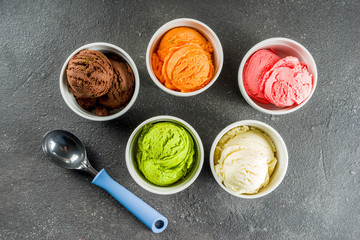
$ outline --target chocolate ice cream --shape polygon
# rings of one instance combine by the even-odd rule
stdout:
[[[102,53],[98,51],[90,50],[86,49],[79,52],[79,53],[72,57],[68,64],[67,73],[68,82],[73,93],[77,98],[94,98],[99,97],[106,94],[109,90],[113,82],[114,78],[114,73],[112,65],[107,57]]]
[[[77,103],[83,108],[88,110],[92,108],[95,108],[97,102],[97,98],[76,98]]]
[[[99,105],[98,104],[95,108],[95,115],[100,116],[107,116],[109,115],[109,111],[106,107]]]
[[[84,49],[74,56],[73,56],[68,65],[67,72],[68,83],[79,105],[86,110],[94,112],[95,115],[100,116],[108,116],[110,110],[125,106],[130,100],[133,94],[135,85],[134,76],[132,69],[122,58],[117,55],[111,54],[105,55],[99,51]]]
[[[132,70],[128,64],[120,59],[114,55],[109,55],[110,62],[111,62],[114,70],[115,76],[114,81],[112,86],[109,90],[107,94],[99,98],[99,103],[104,106],[110,108],[118,108],[128,103],[132,96],[134,91],[134,76]]]

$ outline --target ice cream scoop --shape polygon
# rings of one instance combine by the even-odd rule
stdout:
[[[171,48],[169,53],[166,57],[164,61],[163,70],[163,76],[165,80],[165,86],[171,89],[175,90],[179,90],[182,92],[188,92],[195,91],[202,88],[209,83],[213,75],[214,69],[211,58],[211,56],[208,52],[203,50],[198,44],[189,43],[177,48]]]
[[[280,107],[285,107],[290,106],[301,103],[310,96],[312,88],[312,75],[307,71],[307,67],[305,63],[301,63],[298,58],[289,56],[280,60],[264,75],[263,80],[265,82],[264,87],[264,94],[266,98],[270,102]]]
[[[104,168],[98,173],[90,164],[86,155],[86,149],[80,140],[72,134],[63,130],[55,130],[45,134],[42,140],[42,148],[45,155],[54,163],[62,167],[69,169],[81,170],[91,174],[94,178],[92,183],[102,188],[108,192],[127,209],[140,220],[155,233],[160,233],[168,226],[168,220],[154,209],[135,195],[115,181],[108,175]]]
[[[269,103],[269,101],[265,98],[264,93],[261,89],[264,89],[264,84],[263,77],[274,65],[277,62],[281,59],[276,53],[275,50],[271,49],[267,50],[268,49],[262,49],[253,54],[245,64],[243,73],[244,85],[245,89],[249,96],[258,101],[262,103]]]
[[[130,100],[133,94],[134,90],[134,75],[132,70],[128,63],[127,63],[120,58],[114,55],[108,55],[110,61],[113,67],[115,76],[113,83],[109,90],[107,94],[99,98],[99,103],[104,106],[108,108],[114,109],[115,108],[119,108],[127,104]]]
[[[159,57],[162,62],[165,58],[169,52],[172,47],[178,47],[185,44],[189,43],[193,43],[198,44],[201,48],[210,53],[212,53],[213,49],[211,45],[204,36],[202,36],[199,32],[194,29],[187,27],[179,27],[171,30],[164,35],[159,44],[158,50],[157,52]]]
[[[69,85],[72,91],[76,97],[81,98],[92,98],[99,97],[107,93],[111,86],[113,82],[114,74],[113,68],[108,58],[104,54],[99,51],[86,49],[81,51],[73,57],[69,62],[67,70],[67,77]]]

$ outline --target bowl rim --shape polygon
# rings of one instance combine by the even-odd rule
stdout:
[[[224,59],[224,55],[222,45],[218,37],[215,33],[209,26],[202,22],[198,20],[190,18],[178,18],[170,21],[162,25],[153,35],[149,42],[146,53],[146,64],[148,73],[153,82],[162,90],[167,93],[175,96],[184,97],[188,97],[197,95],[205,91],[213,85],[218,78],[222,70]],[[215,40],[219,44],[218,55],[220,59],[219,64],[218,70],[211,80],[207,85],[200,89],[192,92],[185,92],[187,93],[176,91],[169,89],[161,83],[155,75],[152,69],[152,66],[150,62],[150,57],[151,59],[150,52],[151,48],[154,43],[155,42],[168,31],[174,28],[182,26],[181,25],[174,27],[169,28],[169,26],[175,23],[181,23],[185,21],[195,23],[201,25],[208,30]],[[164,31],[165,31],[161,36],[160,34]],[[198,29],[194,28],[195,30],[199,31]]]
[[[288,151],[285,143],[283,139],[279,133],[273,128],[269,125],[263,122],[255,120],[247,119],[249,120],[243,120],[235,122],[227,126],[223,129],[220,132],[215,138],[211,146],[209,159],[210,167],[213,176],[215,180],[222,189],[234,196],[245,199],[254,199],[262,197],[269,194],[273,191],[280,185],[284,178],[286,174],[288,166]],[[252,126],[259,129],[260,131],[264,131],[263,130],[252,124],[256,124],[261,126],[273,133],[277,138],[278,141],[282,146],[284,150],[284,158],[281,160],[284,167],[284,171],[280,173],[280,176],[277,182],[270,188],[264,192],[259,192],[254,194],[248,195],[234,193],[223,185],[215,171],[214,157],[215,149],[220,139],[230,130],[236,127],[241,126]],[[270,139],[275,143],[273,138],[267,134]],[[279,158],[277,158],[277,159],[279,163]]]
[[[104,42],[95,42],[86,44],[78,48],[70,54],[64,63],[61,70],[59,82],[60,90],[62,97],[69,108],[78,115],[86,119],[96,121],[105,121],[112,120],[121,116],[125,114],[134,104],[138,96],[140,87],[140,79],[139,75],[138,70],[134,61],[126,51],[119,47],[113,44]],[[103,47],[103,46],[115,49],[121,53],[120,57],[122,57],[130,66],[133,72],[135,85],[133,95],[131,99],[127,105],[123,109],[116,113],[106,116],[98,116],[90,114],[83,108],[84,112],[80,111],[73,106],[71,102],[66,95],[69,91],[67,83],[64,83],[64,79],[66,76],[66,72],[67,66],[71,58],[75,55],[80,51],[87,48],[96,47]],[[113,54],[119,55],[117,52]],[[81,106],[78,107],[82,110]]]
[[[241,93],[247,103],[255,109],[259,111],[267,114],[276,115],[281,115],[290,113],[295,111],[299,109],[305,105],[310,99],[313,95],[315,91],[317,85],[318,79],[318,73],[316,64],[314,59],[310,52],[301,44],[292,39],[281,37],[276,37],[274,38],[269,38],[262,41],[256,44],[251,48],[247,52],[244,57],[243,57],[238,70],[238,85]],[[272,110],[266,109],[256,104],[254,100],[250,98],[245,89],[243,82],[243,71],[245,64],[251,55],[257,51],[264,48],[259,48],[264,44],[269,42],[273,42],[276,41],[283,41],[291,43],[296,45],[304,51],[307,56],[308,54],[311,63],[306,63],[307,65],[311,64],[314,68],[313,74],[313,87],[311,92],[308,98],[300,104],[292,108],[288,109],[276,110]]]
[[[204,161],[204,151],[203,144],[200,137],[194,128],[188,123],[180,118],[168,115],[158,115],[160,116],[155,116],[148,119],[139,124],[133,131],[128,139],[125,152],[125,156],[126,164],[128,171],[135,182],[144,189],[150,192],[161,195],[168,195],[177,193],[184,190],[190,186],[198,177],[203,167]],[[173,187],[171,186],[163,187],[157,186],[154,184],[146,182],[141,178],[138,175],[135,169],[136,167],[132,158],[131,148],[130,150],[131,143],[140,130],[147,124],[153,122],[160,122],[163,121],[175,121],[185,125],[189,129],[185,129],[192,132],[189,133],[194,137],[198,143],[198,149],[200,149],[199,157],[198,158],[200,162],[198,168],[195,173],[193,177],[185,184],[181,186],[177,186]],[[168,189],[165,191],[160,191],[160,189]],[[152,185],[151,189],[148,185]]]

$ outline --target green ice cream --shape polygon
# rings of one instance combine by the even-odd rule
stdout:
[[[172,122],[160,122],[158,123],[145,125],[138,140],[137,164],[140,170],[149,181],[160,186],[167,186],[176,182],[187,174],[191,168],[194,160],[194,156],[195,152],[194,147],[194,142],[189,132],[182,127]]]

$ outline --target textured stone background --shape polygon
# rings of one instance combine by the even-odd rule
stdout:
[[[358,239],[360,232],[360,206],[359,202],[360,152],[360,78],[359,63],[360,45],[360,1],[212,1],[120,1],[18,1],[0,1],[0,101],[0,168],[0,239],[242,239]],[[96,41],[104,41],[118,45],[129,53],[137,65],[141,80],[140,94],[134,106],[125,116],[110,122],[93,122],[80,118],[67,107],[60,94],[58,83],[61,66],[70,53],[80,46]],[[177,195],[163,196],[150,193],[139,187],[128,174],[124,159],[124,151],[127,140],[134,128],[147,118],[164,114],[174,115],[187,121],[200,133],[206,153],[204,167],[199,177],[191,187]],[[283,183],[268,196],[255,200],[242,200],[227,194],[216,183],[209,168],[208,157],[211,143],[220,130],[229,124],[242,119],[255,119],[270,124],[283,136],[289,151],[289,167]],[[243,56],[255,44],[264,39],[277,36],[290,38],[300,42],[313,54],[319,70],[319,84],[313,97],[302,110],[283,116],[265,115],[251,108],[243,99],[237,85],[237,71]],[[164,93],[151,80],[147,72],[144,58],[148,42],[156,30],[167,21],[180,17],[195,18],[209,25],[219,37],[223,45],[225,60],[222,72],[216,83],[203,94],[189,98],[179,98]],[[104,191],[93,185],[88,175],[60,168],[49,162],[42,153],[40,143],[42,137],[48,130],[63,129],[73,132],[86,144],[91,162],[98,169],[105,168],[112,177],[164,214],[169,220],[169,227],[161,234],[155,235]]]

